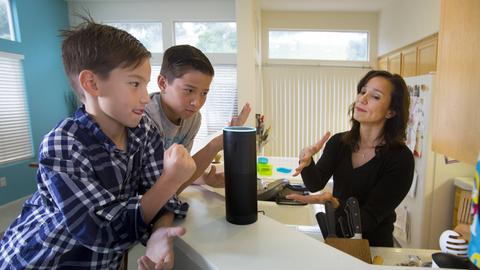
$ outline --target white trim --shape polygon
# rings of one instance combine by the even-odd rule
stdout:
[[[7,13],[7,17],[9,29],[10,34],[12,38],[7,40],[16,41],[17,39],[14,24],[12,9],[10,0],[8,0],[6,1]]]
[[[11,59],[22,60],[24,59],[24,55],[12,53],[0,51],[0,57],[10,58]]]
[[[290,59],[268,59],[264,64],[264,66],[276,66],[280,65],[291,66],[311,66],[334,67],[344,67],[365,68],[370,69],[371,67],[369,61],[339,61],[317,60],[312,60]]]

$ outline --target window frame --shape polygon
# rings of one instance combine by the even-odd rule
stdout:
[[[266,54],[265,61],[267,64],[278,65],[297,65],[320,66],[345,67],[359,67],[366,68],[370,67],[370,59],[372,47],[371,40],[371,31],[364,29],[363,30],[357,29],[353,30],[345,29],[304,29],[296,28],[298,29],[288,28],[268,28],[266,34]],[[281,31],[304,32],[338,32],[361,33],[367,33],[367,59],[359,61],[343,60],[339,60],[301,59],[286,59],[270,58],[269,54],[270,44],[270,31]]]
[[[15,32],[16,28],[14,17],[14,9],[13,4],[11,0],[6,0],[7,10],[7,20],[9,28],[9,30],[11,38],[10,39],[4,38],[0,38],[2,39],[12,41],[19,41],[17,35],[16,30]]]

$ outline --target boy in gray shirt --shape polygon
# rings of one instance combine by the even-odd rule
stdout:
[[[168,48],[164,54],[160,73],[157,80],[160,92],[151,95],[151,102],[145,107],[145,112],[156,125],[163,140],[165,149],[174,143],[181,144],[191,151],[194,139],[200,127],[201,117],[200,110],[205,103],[214,74],[214,69],[207,57],[198,49],[189,45],[179,45]],[[207,184],[214,187],[224,187],[224,179],[223,174],[217,174],[213,166],[209,173],[204,175],[206,169],[219,151],[223,150],[223,135],[218,135],[193,156],[197,169],[189,181],[185,182],[179,192],[195,181],[196,184]],[[243,107],[239,116],[232,119],[229,125],[243,125],[248,117],[251,109],[248,103]]]

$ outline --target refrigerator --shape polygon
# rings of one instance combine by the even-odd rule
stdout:
[[[454,190],[453,179],[460,176],[473,177],[473,168],[469,165],[449,159],[441,154],[434,153],[431,149],[431,139],[432,109],[435,90],[435,74],[426,75],[404,78],[410,92],[410,115],[407,130],[407,145],[413,153],[415,160],[415,169],[413,182],[409,192],[403,201],[396,209],[397,217],[394,228],[394,236],[396,244],[400,247],[407,248],[439,249],[438,240],[441,233],[447,229],[452,229],[452,212],[454,201]]]

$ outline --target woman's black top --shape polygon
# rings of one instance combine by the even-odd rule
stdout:
[[[305,185],[310,191],[315,192],[324,188],[333,174],[333,195],[340,200],[340,206],[336,211],[336,217],[344,215],[343,207],[347,199],[352,196],[356,197],[359,202],[361,210],[362,230],[363,238],[368,239],[371,246],[380,246],[393,247],[393,224],[396,219],[395,209],[401,202],[409,191],[413,179],[414,167],[414,159],[410,150],[404,145],[397,146],[381,153],[377,153],[371,160],[359,167],[353,169],[352,162],[352,152],[350,147],[342,141],[342,136],[346,133],[337,133],[326,144],[322,155],[316,164],[312,161],[310,165],[302,170],[301,174]],[[337,234],[339,231],[339,227],[337,222]]]

